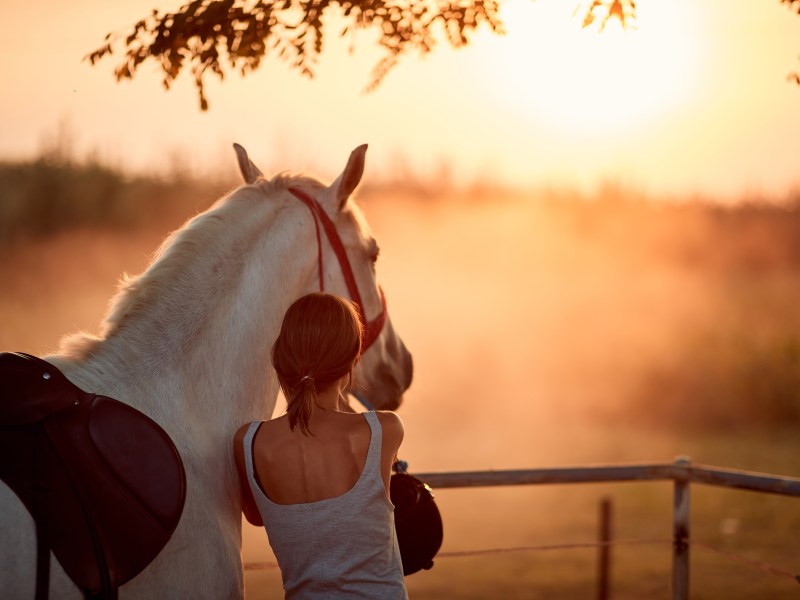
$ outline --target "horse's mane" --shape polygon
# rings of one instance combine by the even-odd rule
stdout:
[[[154,300],[169,292],[179,274],[196,268],[199,254],[216,264],[211,272],[217,275],[217,279],[203,281],[202,286],[224,288],[222,279],[241,269],[244,257],[262,232],[262,222],[253,217],[253,202],[268,202],[290,187],[298,187],[312,192],[324,189],[324,185],[312,177],[281,172],[270,180],[262,178],[249,185],[243,185],[219,199],[208,209],[191,218],[182,226],[168,235],[153,255],[151,262],[143,273],[133,276],[123,274],[116,293],[111,299],[108,311],[102,323],[101,337],[82,332],[65,337],[61,342],[60,353],[66,358],[74,360],[84,358],[91,354],[104,339],[108,339],[128,322],[148,309]],[[187,307],[187,311],[202,312],[202,306]],[[209,301],[208,295],[196,294],[200,298]]]

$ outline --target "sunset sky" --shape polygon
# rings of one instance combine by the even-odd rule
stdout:
[[[0,160],[34,157],[62,130],[70,131],[77,157],[93,154],[106,163],[135,171],[168,169],[178,163],[231,175],[236,170],[231,143],[241,142],[264,171],[309,170],[325,178],[336,176],[353,146],[369,142],[368,177],[389,179],[414,174],[431,179],[448,167],[454,182],[499,181],[528,186],[566,186],[588,188],[607,180],[658,194],[709,194],[728,199],[756,193],[780,195],[800,187],[800,87],[787,81],[789,73],[800,70],[800,19],[777,0],[640,0],[637,30],[622,32],[614,23],[602,34],[582,29],[573,13],[578,0],[506,0],[502,7],[509,35],[500,37],[482,29],[466,49],[453,50],[442,43],[427,57],[408,55],[373,94],[362,93],[380,53],[370,34],[361,34],[351,55],[332,29],[315,80],[306,80],[275,57],[245,79],[232,74],[223,82],[209,80],[210,111],[201,113],[191,78],[184,72],[170,92],[163,89],[155,64],[145,65],[132,82],[115,83],[112,73],[119,53],[93,67],[81,59],[101,44],[106,32],[126,29],[156,6],[163,11],[177,9],[183,2],[158,0],[111,2],[92,0],[23,2],[0,0],[0,20],[5,26],[0,41]]]

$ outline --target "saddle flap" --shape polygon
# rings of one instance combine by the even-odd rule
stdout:
[[[78,403],[85,394],[73,384],[56,368],[46,361],[23,353],[1,352],[0,357],[0,425],[8,426],[27,425],[38,421]]]
[[[161,522],[162,526],[171,534],[182,511],[185,497],[185,474],[180,456],[169,435],[156,423],[144,414],[128,405],[104,396],[97,396],[94,401],[89,423],[90,437],[99,455],[104,459],[112,473],[119,479],[119,483],[139,499],[142,506]]]
[[[74,419],[58,418],[46,421],[46,428],[63,464],[68,467],[70,491],[63,489],[61,482],[55,485],[58,497],[65,498],[74,490],[81,507],[52,506],[53,551],[69,576],[84,589],[99,591],[102,587],[102,566],[95,558],[101,556],[114,586],[121,586],[142,571],[166,545],[179,522],[185,499],[185,474],[179,454],[166,432],[150,418],[128,405],[104,396],[94,396],[79,425]]]

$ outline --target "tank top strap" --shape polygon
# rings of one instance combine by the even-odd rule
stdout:
[[[243,441],[246,471],[249,482],[252,488],[255,481],[255,473],[253,459],[253,441],[258,430],[263,422],[261,421],[252,421],[246,433]]]
[[[382,429],[379,418],[376,412],[370,411],[362,413],[367,421],[371,429],[371,437],[367,457],[365,463],[363,477],[378,480],[383,484],[380,467],[380,463],[382,448]]]

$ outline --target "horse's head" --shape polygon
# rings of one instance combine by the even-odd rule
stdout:
[[[403,393],[411,383],[413,371],[411,355],[395,331],[387,311],[385,298],[377,283],[376,271],[379,249],[377,242],[370,232],[362,211],[351,198],[363,175],[367,145],[362,145],[352,152],[345,168],[338,178],[328,187],[307,178],[288,180],[288,192],[310,209],[309,218],[316,221],[319,248],[316,272],[320,275],[313,281],[314,291],[321,289],[353,300],[359,308],[365,323],[364,351],[356,371],[354,392],[373,407],[379,409],[395,409],[400,405]],[[253,183],[262,177],[261,171],[250,161],[244,148],[235,145],[241,171],[247,183]]]

